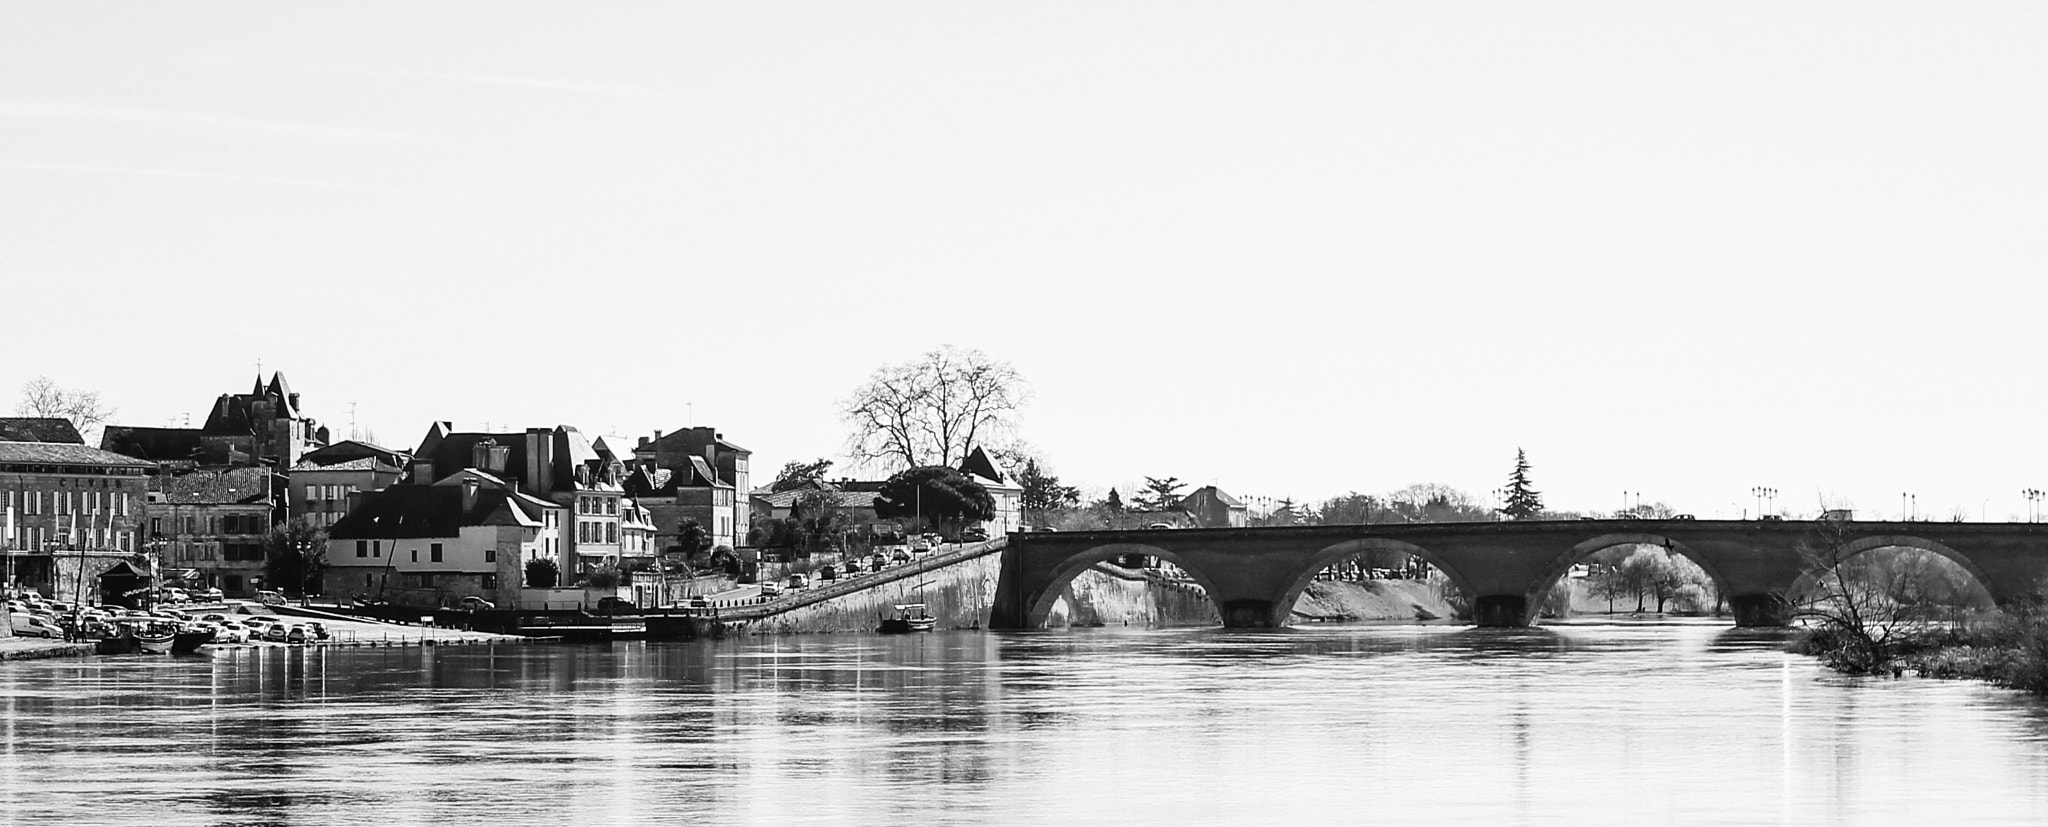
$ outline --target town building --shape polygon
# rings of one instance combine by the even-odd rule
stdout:
[[[26,587],[65,601],[78,594],[79,568],[91,579],[117,560],[145,549],[139,532],[145,508],[147,474],[153,467],[150,463],[72,442],[43,442],[0,439],[0,552],[0,578],[12,589]],[[16,434],[53,435],[39,426],[13,425]],[[84,592],[91,595],[95,587],[88,583]]]
[[[628,497],[647,511],[655,530],[653,542],[657,552],[664,553],[679,543],[679,530],[684,520],[694,520],[705,529],[713,545],[736,546],[738,526],[735,515],[736,492],[731,484],[718,478],[715,470],[702,457],[690,457],[679,470],[655,468],[649,460],[637,465],[628,472],[623,486]]]
[[[402,480],[410,458],[409,454],[363,442],[350,440],[307,452],[288,472],[288,512],[294,520],[303,519],[312,526],[324,528],[332,525],[348,512],[351,493],[380,490]]]
[[[699,458],[715,472],[713,479],[730,486],[735,493],[752,491],[749,466],[751,452],[727,440],[713,427],[698,426],[666,434],[657,430],[652,439],[644,440],[634,447],[634,464],[681,473],[691,467],[691,458]],[[733,521],[730,533],[739,534],[752,524],[751,504],[745,496],[735,496],[731,505]]]
[[[179,474],[163,474],[150,478],[148,490],[147,536],[167,579],[183,586],[197,588],[215,587],[232,596],[247,597],[265,587],[265,546],[284,509],[285,478],[264,467],[241,467],[218,470],[197,470]]]
[[[418,606],[455,605],[471,595],[508,608],[519,606],[522,587],[549,588],[555,583],[528,584],[527,565],[545,558],[561,569],[564,563],[561,532],[569,512],[559,503],[522,493],[514,482],[478,468],[462,468],[432,483],[404,483],[356,495],[357,505],[330,528],[322,586],[329,595],[354,595]]]
[[[1246,504],[1212,484],[1198,489],[1181,499],[1178,504],[1180,510],[1192,515],[1197,526],[1205,528],[1235,528],[1248,526],[1248,510]]]
[[[1018,530],[1023,525],[1022,510],[1022,488],[1003,465],[997,462],[982,447],[976,447],[962,463],[959,469],[989,492],[994,502],[993,517],[981,524],[990,537],[999,537]]]
[[[602,453],[574,427],[530,428],[518,433],[455,432],[449,422],[436,422],[422,440],[411,461],[409,479],[414,485],[435,482],[460,469],[475,468],[504,480],[523,493],[564,506],[567,522],[561,527],[559,552],[565,580],[571,582],[595,569],[620,564],[627,548],[651,557],[655,543],[649,515],[638,513],[623,502],[625,467],[616,455]]]
[[[219,395],[201,428],[179,428],[109,425],[102,434],[102,449],[158,463],[167,471],[202,467],[267,466],[281,471],[293,467],[305,453],[328,444],[328,430],[301,413],[299,393],[292,391],[280,370],[266,385],[259,375],[250,393]]]

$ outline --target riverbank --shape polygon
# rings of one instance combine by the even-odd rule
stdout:
[[[0,662],[11,661],[69,657],[94,654],[94,645],[90,643],[72,643],[49,639],[8,636],[0,638]]]
[[[1808,629],[1787,646],[1793,652],[1815,656],[1834,670],[1853,674],[1900,673],[1908,669],[1923,677],[1945,679],[1970,679],[2037,694],[2048,694],[2048,616],[2027,613],[1913,629],[1887,643],[1885,654],[1876,658],[1843,655],[1843,650],[1852,644],[1839,634],[1823,628]]]

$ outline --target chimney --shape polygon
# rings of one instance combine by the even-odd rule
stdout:
[[[551,495],[554,481],[552,454],[552,434],[548,428],[529,428],[526,432],[526,459],[521,488],[525,493],[547,498]]]
[[[507,471],[506,466],[509,459],[510,445],[501,445],[493,441],[488,446],[485,469],[494,474],[503,474]]]
[[[663,431],[660,429],[655,429],[653,439],[655,441],[659,441],[663,435]]]
[[[466,515],[475,509],[480,485],[480,480],[473,476],[465,476],[462,485],[462,511]]]
[[[495,441],[486,439],[473,444],[469,466],[482,470],[488,470],[489,450]]]

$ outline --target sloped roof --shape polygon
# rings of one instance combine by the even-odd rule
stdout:
[[[462,506],[464,494],[462,486],[400,484],[367,495],[358,506],[329,528],[329,537],[340,540],[457,537],[464,526],[538,523],[537,512],[527,513],[521,498],[511,492],[495,489],[479,489],[474,507],[465,511]]]
[[[1224,505],[1230,507],[1245,507],[1244,503],[1228,494],[1216,486],[1212,485],[1200,488],[1181,499],[1179,503],[1182,508],[1189,509],[1193,503],[1198,503],[1205,493]]]
[[[350,461],[366,457],[378,458],[389,464],[402,465],[409,456],[408,452],[388,448],[359,440],[346,440],[310,451],[302,455],[301,461],[324,465]]]
[[[318,462],[302,460],[291,467],[291,472],[318,471],[374,471],[392,473],[399,473],[402,469],[397,466],[385,463],[375,458],[367,457],[363,458],[323,464]]]
[[[475,446],[489,439],[498,445],[508,447],[505,474],[515,478],[523,477],[526,458],[526,436],[524,432],[508,433],[453,432],[447,434],[430,446],[423,444],[424,458],[432,462],[435,476],[443,477],[475,464],[473,450]],[[425,479],[416,482],[430,482]]]
[[[601,435],[594,438],[592,444],[595,450],[608,455],[623,462],[631,462],[634,456],[634,446],[632,441],[625,437],[614,435]]]
[[[818,490],[813,488],[800,488],[786,491],[752,495],[751,499],[770,508],[790,508],[801,498]],[[878,491],[850,491],[842,489],[835,489],[839,505],[845,508],[859,508],[872,509],[880,495]]]
[[[250,414],[247,396],[241,396],[222,394],[217,399],[200,431],[208,435],[245,435],[254,433],[254,426]]]
[[[61,417],[0,417],[0,441],[63,443],[84,445],[83,437],[69,420]]]
[[[102,449],[136,458],[160,461],[200,459],[206,453],[201,429],[127,426],[107,426],[102,435]]]
[[[151,478],[148,489],[162,494],[165,501],[174,504],[221,505],[226,504],[247,504],[267,501],[272,493],[272,473],[268,468],[247,467],[216,471],[199,471],[173,476],[159,476]]]
[[[134,457],[93,448],[81,444],[34,442],[0,441],[0,463],[20,463],[109,466],[113,467],[152,468],[155,464]]]
[[[1006,470],[1000,465],[982,448],[977,446],[962,463],[959,469],[964,473],[982,478],[985,488],[988,482],[992,482],[998,487],[1015,487]]]

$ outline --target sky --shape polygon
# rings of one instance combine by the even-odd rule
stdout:
[[[1606,512],[1634,497],[1707,517],[1753,515],[1755,486],[1775,487],[1781,511],[1844,505],[1884,516],[2026,518],[2022,488],[2046,488],[2040,321],[2048,297],[2048,4],[2015,2],[883,2],[853,3],[476,4],[0,4],[0,395],[40,375],[101,393],[123,425],[199,424],[216,394],[245,391],[257,369],[285,372],[313,417],[408,448],[438,419],[466,428],[555,425],[631,435],[709,424],[752,451],[757,482],[787,461],[844,453],[841,403],[876,369],[949,343],[1011,362],[1030,384],[1019,433],[1063,479],[1095,494],[1167,475],[1245,496],[1309,500],[1433,481],[1484,494],[1505,483],[1519,447],[1551,508]]]

